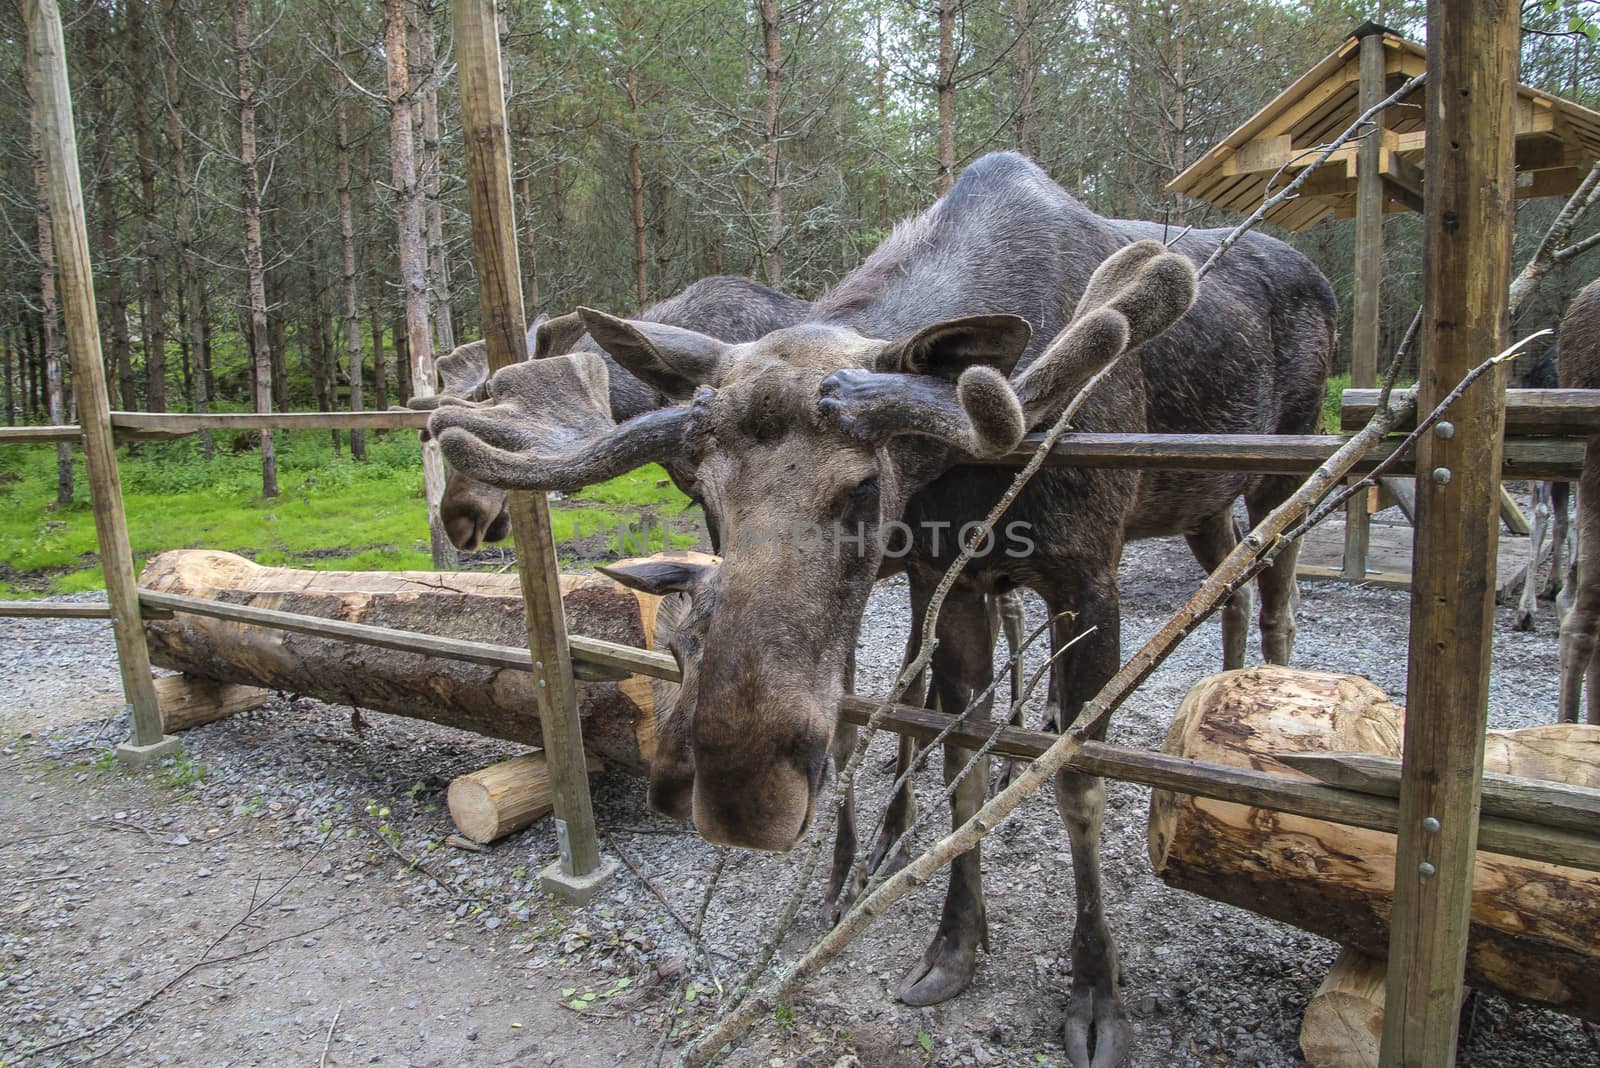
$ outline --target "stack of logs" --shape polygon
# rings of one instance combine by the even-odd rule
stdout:
[[[157,681],[165,730],[183,729],[261,704],[272,690],[314,697],[329,703],[419,718],[530,746],[542,743],[531,673],[178,612],[170,618],[145,620],[152,663],[184,674]],[[483,572],[342,572],[263,567],[225,551],[187,550],[163,553],[150,561],[138,580],[142,589],[497,645],[528,647],[518,576]],[[578,681],[576,689],[590,771],[610,766],[642,775],[648,768],[655,746],[655,697],[663,684],[635,674],[619,681]],[[488,842],[527,826],[550,808],[543,753],[529,753],[462,777],[452,784],[447,797],[459,830],[474,841]],[[655,647],[658,600],[597,575],[562,575],[563,605],[571,632],[641,648]]]
[[[1298,926],[1336,941],[1344,948],[1307,1010],[1301,1033],[1302,1050],[1313,1068],[1375,1067],[1383,1015],[1385,962],[1394,877],[1395,836],[1387,833],[1159,790],[1152,794],[1148,845],[1155,872],[1168,884]],[[1167,753],[1316,782],[1289,765],[1297,752],[1400,754],[1404,714],[1375,685],[1361,678],[1265,666],[1213,676],[1191,690],[1167,736]],[[1600,1021],[1600,873],[1480,852],[1477,864],[1466,980],[1471,986]],[[1485,772],[1569,784],[1592,800],[1600,786],[1600,728],[1566,724],[1488,733]]]

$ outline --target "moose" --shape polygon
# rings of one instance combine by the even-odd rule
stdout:
[[[1587,682],[1586,723],[1600,726],[1600,662],[1596,658],[1597,637],[1600,633],[1600,434],[1588,437],[1577,497],[1578,546],[1576,588],[1562,593],[1572,597],[1572,607],[1561,624],[1559,712],[1561,722],[1580,722],[1579,711]],[[1562,319],[1559,330],[1558,376],[1561,388],[1600,389],[1600,278],[1581,290]]]
[[[660,738],[662,773],[652,768],[652,800],[716,842],[766,849],[790,849],[809,825],[824,776],[849,654],[867,595],[883,564],[882,532],[893,523],[912,531],[905,564],[918,617],[958,550],[950,534],[985,514],[1012,481],[1009,470],[971,463],[1010,451],[1027,428],[1051,422],[1093,372],[1117,362],[1074,421],[1078,430],[1237,433],[1307,433],[1316,421],[1333,345],[1335,305],[1328,281],[1297,252],[1266,236],[1246,234],[1196,289],[1194,263],[1220,245],[1221,231],[1189,232],[1168,252],[1159,225],[1099,218],[1022,157],[1004,152],[977,160],[939,203],[898,229],[856,270],[816,303],[806,321],[738,345],[693,331],[579,309],[588,332],[615,361],[680,404],[616,424],[602,409],[605,368],[592,359],[544,360],[503,370],[491,381],[491,406],[441,408],[429,422],[451,464],[494,486],[568,490],[658,459],[689,469],[710,520],[721,529],[724,560],[718,569],[650,579],[693,596],[692,618],[671,647],[685,667],[676,730]],[[1052,699],[1067,722],[1120,662],[1117,565],[1126,540],[1183,533],[1202,562],[1218,562],[1236,543],[1231,506],[1241,495],[1255,517],[1285,498],[1293,481],[1279,477],[1047,467],[1014,501],[1007,520],[1028,524],[1033,552],[976,556],[951,590],[939,620],[928,702],[949,715],[987,716],[981,694],[993,673],[987,595],[1023,586],[1039,592],[1054,617]],[[1063,1037],[1074,1065],[1119,1063],[1128,1045],[1114,944],[1104,911],[1097,849],[1105,795],[1100,779],[1068,771],[1056,779],[1057,804],[1069,832],[1078,898],[1072,1000]],[[908,1004],[934,1004],[965,989],[988,933],[977,848],[956,861],[935,938],[898,990]],[[1260,578],[1263,654],[1285,662],[1294,641],[1293,549]],[[983,776],[967,776],[952,796],[953,818],[964,822],[984,800]],[[773,532],[806,528],[843,533],[801,552]],[[963,767],[967,753],[946,747],[946,777]]]
[[[802,300],[738,276],[712,276],[696,282],[677,294],[645,309],[639,319],[676,326],[693,325],[699,330],[726,342],[748,342],[803,319],[811,306]],[[575,351],[596,352],[607,363],[609,408],[620,423],[667,404],[660,393],[613,362],[586,333],[579,315],[571,313],[551,318],[540,316],[529,328],[527,343],[531,359],[542,359]],[[458,550],[473,551],[484,543],[505,540],[510,529],[505,490],[478,481],[452,465],[440,504],[440,518],[448,537]],[[441,388],[438,394],[408,399],[407,407],[419,410],[483,403],[488,394],[489,367],[485,343],[481,339],[459,346],[436,363]],[[693,497],[692,489],[680,480],[677,484]],[[678,479],[681,474],[668,464],[669,474]]]

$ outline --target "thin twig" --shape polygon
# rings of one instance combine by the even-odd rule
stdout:
[[[693,925],[679,914],[671,903],[657,886],[642,870],[617,840],[605,828],[600,828],[600,833],[629,870],[662,905],[671,917],[690,938],[694,948],[709,958],[709,953],[698,942],[698,935]],[[718,953],[728,959],[732,959],[730,955]]]
[[[336,1008],[335,1014],[329,1025],[319,1061],[319,1068],[326,1068],[327,1061],[333,1038],[334,1032],[342,1012],[342,1002]]]
[[[718,857],[699,905],[691,932],[691,954],[682,979],[675,990],[666,1012],[662,1032],[655,1047],[649,1068],[659,1068],[674,1029],[674,1021],[682,1006],[682,999],[692,976],[695,962],[694,953],[701,945],[701,934],[706,916],[721,875],[731,854],[728,848],[718,848]],[[711,976],[721,994],[721,985],[712,971]],[[707,956],[706,961],[709,969],[711,959]]]

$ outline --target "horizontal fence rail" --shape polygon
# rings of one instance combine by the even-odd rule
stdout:
[[[1512,389],[1506,391],[1504,433],[1511,435],[1583,436],[1600,432],[1600,390],[1578,389]],[[1373,417],[1380,391],[1376,389],[1345,389],[1342,394],[1341,430],[1359,430]],[[1415,425],[1414,418],[1395,428],[1405,432]]]
[[[1367,788],[1331,785],[1098,742],[1087,743],[1070,766],[1082,772],[1198,796],[1393,833],[1398,827],[1398,802]],[[1482,851],[1600,871],[1600,834],[1582,829],[1593,824],[1594,792],[1529,780],[1501,785],[1486,779],[1479,839]],[[529,671],[529,649],[486,644],[141,589],[140,608],[151,615],[182,612],[513,670]],[[665,653],[574,635],[569,638],[574,658],[592,678],[634,673],[678,682],[681,676],[674,659]],[[892,704],[880,720],[880,728],[928,741],[949,727],[948,742],[975,749],[993,733],[993,724],[975,720],[952,723],[949,715],[925,709]],[[0,602],[0,616],[102,618],[110,615],[105,603]],[[1031,761],[1051,746],[1056,735],[1002,726],[992,750],[997,755]],[[868,697],[846,696],[841,703],[842,718],[864,726],[880,703]],[[1507,814],[1539,817],[1520,820]]]
[[[1219,471],[1273,474],[1309,474],[1335,453],[1348,439],[1337,435],[1236,435],[1071,433],[1061,438],[1046,460],[1046,466],[1121,469]],[[121,440],[169,439],[208,430],[293,429],[417,429],[425,426],[428,412],[391,410],[359,413],[188,414],[112,412],[112,424]],[[1584,442],[1576,437],[1511,437],[1504,442],[1503,479],[1576,480],[1581,474]],[[0,428],[0,442],[78,443],[82,431],[75,425],[37,427]],[[1030,435],[1012,453],[983,463],[1017,467],[1029,461],[1042,436]],[[1378,444],[1355,468],[1356,473],[1369,472],[1398,448],[1398,440]],[[1412,457],[1402,455],[1387,471],[1399,477],[1416,474]],[[1600,391],[1529,391],[1591,394]]]

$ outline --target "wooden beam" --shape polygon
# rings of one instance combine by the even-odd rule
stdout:
[[[1498,490],[1498,505],[1500,517],[1511,534],[1518,536],[1528,536],[1531,532],[1531,525],[1515,499],[1502,484]]]
[[[204,413],[157,413],[118,411],[110,413],[113,426],[124,429],[146,429],[185,434],[205,429],[223,429],[246,430],[267,428],[320,430],[339,429],[392,429],[425,427],[430,412],[392,409],[386,411],[350,412]]]
[[[9,601],[0,601],[0,617],[24,618],[109,619],[112,615],[111,606],[106,602],[90,603],[67,603],[52,601]]]
[[[1076,771],[1205,797],[1393,833],[1399,822],[1399,804],[1392,799],[1263,772],[1099,742],[1088,742],[1068,766]],[[1600,871],[1600,836],[1593,829],[1577,830],[1487,815],[1482,820],[1481,847],[1486,851]],[[993,723],[964,719],[951,726],[951,717],[938,711],[893,704],[879,721],[882,728],[927,742],[949,726],[946,740],[957,747],[977,749],[996,730]],[[1006,726],[999,729],[992,751],[998,756],[1034,760],[1056,741],[1057,735]],[[844,721],[864,726],[881,700],[853,695],[841,699],[840,713]]]
[[[1600,390],[1574,389],[1514,389],[1505,391],[1505,432],[1509,435],[1555,435],[1586,436],[1600,432]],[[1356,430],[1365,425],[1375,411],[1378,394],[1376,389],[1348,389],[1343,392],[1340,421],[1343,429]],[[1408,430],[1415,425],[1413,421],[1395,429]]]
[[[1381,115],[1370,131],[1357,142],[1355,216],[1354,304],[1352,314],[1351,383],[1358,388],[1376,386],[1382,283],[1384,189],[1381,168],[1385,140]],[[1359,495],[1346,503],[1342,568],[1346,581],[1359,582],[1366,578],[1370,543],[1370,521],[1364,497]],[[1381,34],[1365,35],[1360,41],[1358,113],[1365,113],[1385,98],[1385,50]]]
[[[1189,435],[1076,433],[1063,436],[1044,463],[1049,467],[1096,467],[1114,469],[1237,471],[1258,473],[1305,474],[1314,470],[1344,444],[1345,438],[1329,435]],[[1508,438],[1504,448],[1502,478],[1511,479],[1575,480],[1581,473],[1585,443],[1577,438]],[[1039,439],[1030,435],[1012,454],[979,463],[1002,466],[1019,466],[1028,461]],[[1355,472],[1368,472],[1400,445],[1398,438],[1378,446],[1354,468]],[[1396,461],[1387,472],[1397,477],[1415,475],[1418,465],[1409,455]]]
[[[83,431],[86,467],[123,688],[130,716],[133,748],[123,752],[130,762],[141,763],[158,754],[165,739],[140,617],[132,558],[118,472],[104,372],[60,14],[56,0],[27,0],[24,6],[42,136],[41,141],[61,289],[61,304],[72,368],[74,393]]]
[[[508,500],[526,611],[557,832],[559,871],[549,870],[540,877],[545,886],[571,899],[587,900],[603,872],[592,808],[546,493],[510,492]],[[481,313],[490,373],[527,359],[526,329],[512,193],[510,155],[494,0],[458,0],[453,4],[469,201]]]
[[[1551,781],[1497,773],[1483,774],[1481,809],[1482,813],[1592,833],[1600,826],[1600,790]],[[1365,753],[1312,752],[1274,754],[1274,758],[1327,784],[1378,796],[1399,798],[1402,762],[1393,756]]]
[[[1454,1064],[1476,851],[1479,843],[1479,799],[1493,630],[1498,491],[1506,369],[1503,365],[1453,405],[1453,435],[1426,434],[1419,445],[1420,467],[1448,472],[1450,478],[1420,478],[1418,496],[1403,765],[1382,1061],[1385,1066],[1446,1066]],[[1519,9],[1505,0],[1428,0],[1427,149],[1420,408],[1427,412],[1477,363],[1503,348],[1510,269]]]
[[[149,590],[139,590],[139,602],[147,609],[181,612],[271,628],[518,671],[531,671],[529,650],[513,646],[502,646],[275,610]],[[602,640],[575,636],[570,641],[584,678],[613,680],[632,674],[644,674],[676,681],[681,677],[671,655]]]
[[[1424,183],[1421,170],[1392,150],[1385,148],[1382,152],[1381,173],[1385,194],[1389,199],[1402,205],[1408,210],[1420,213],[1424,210]]]

